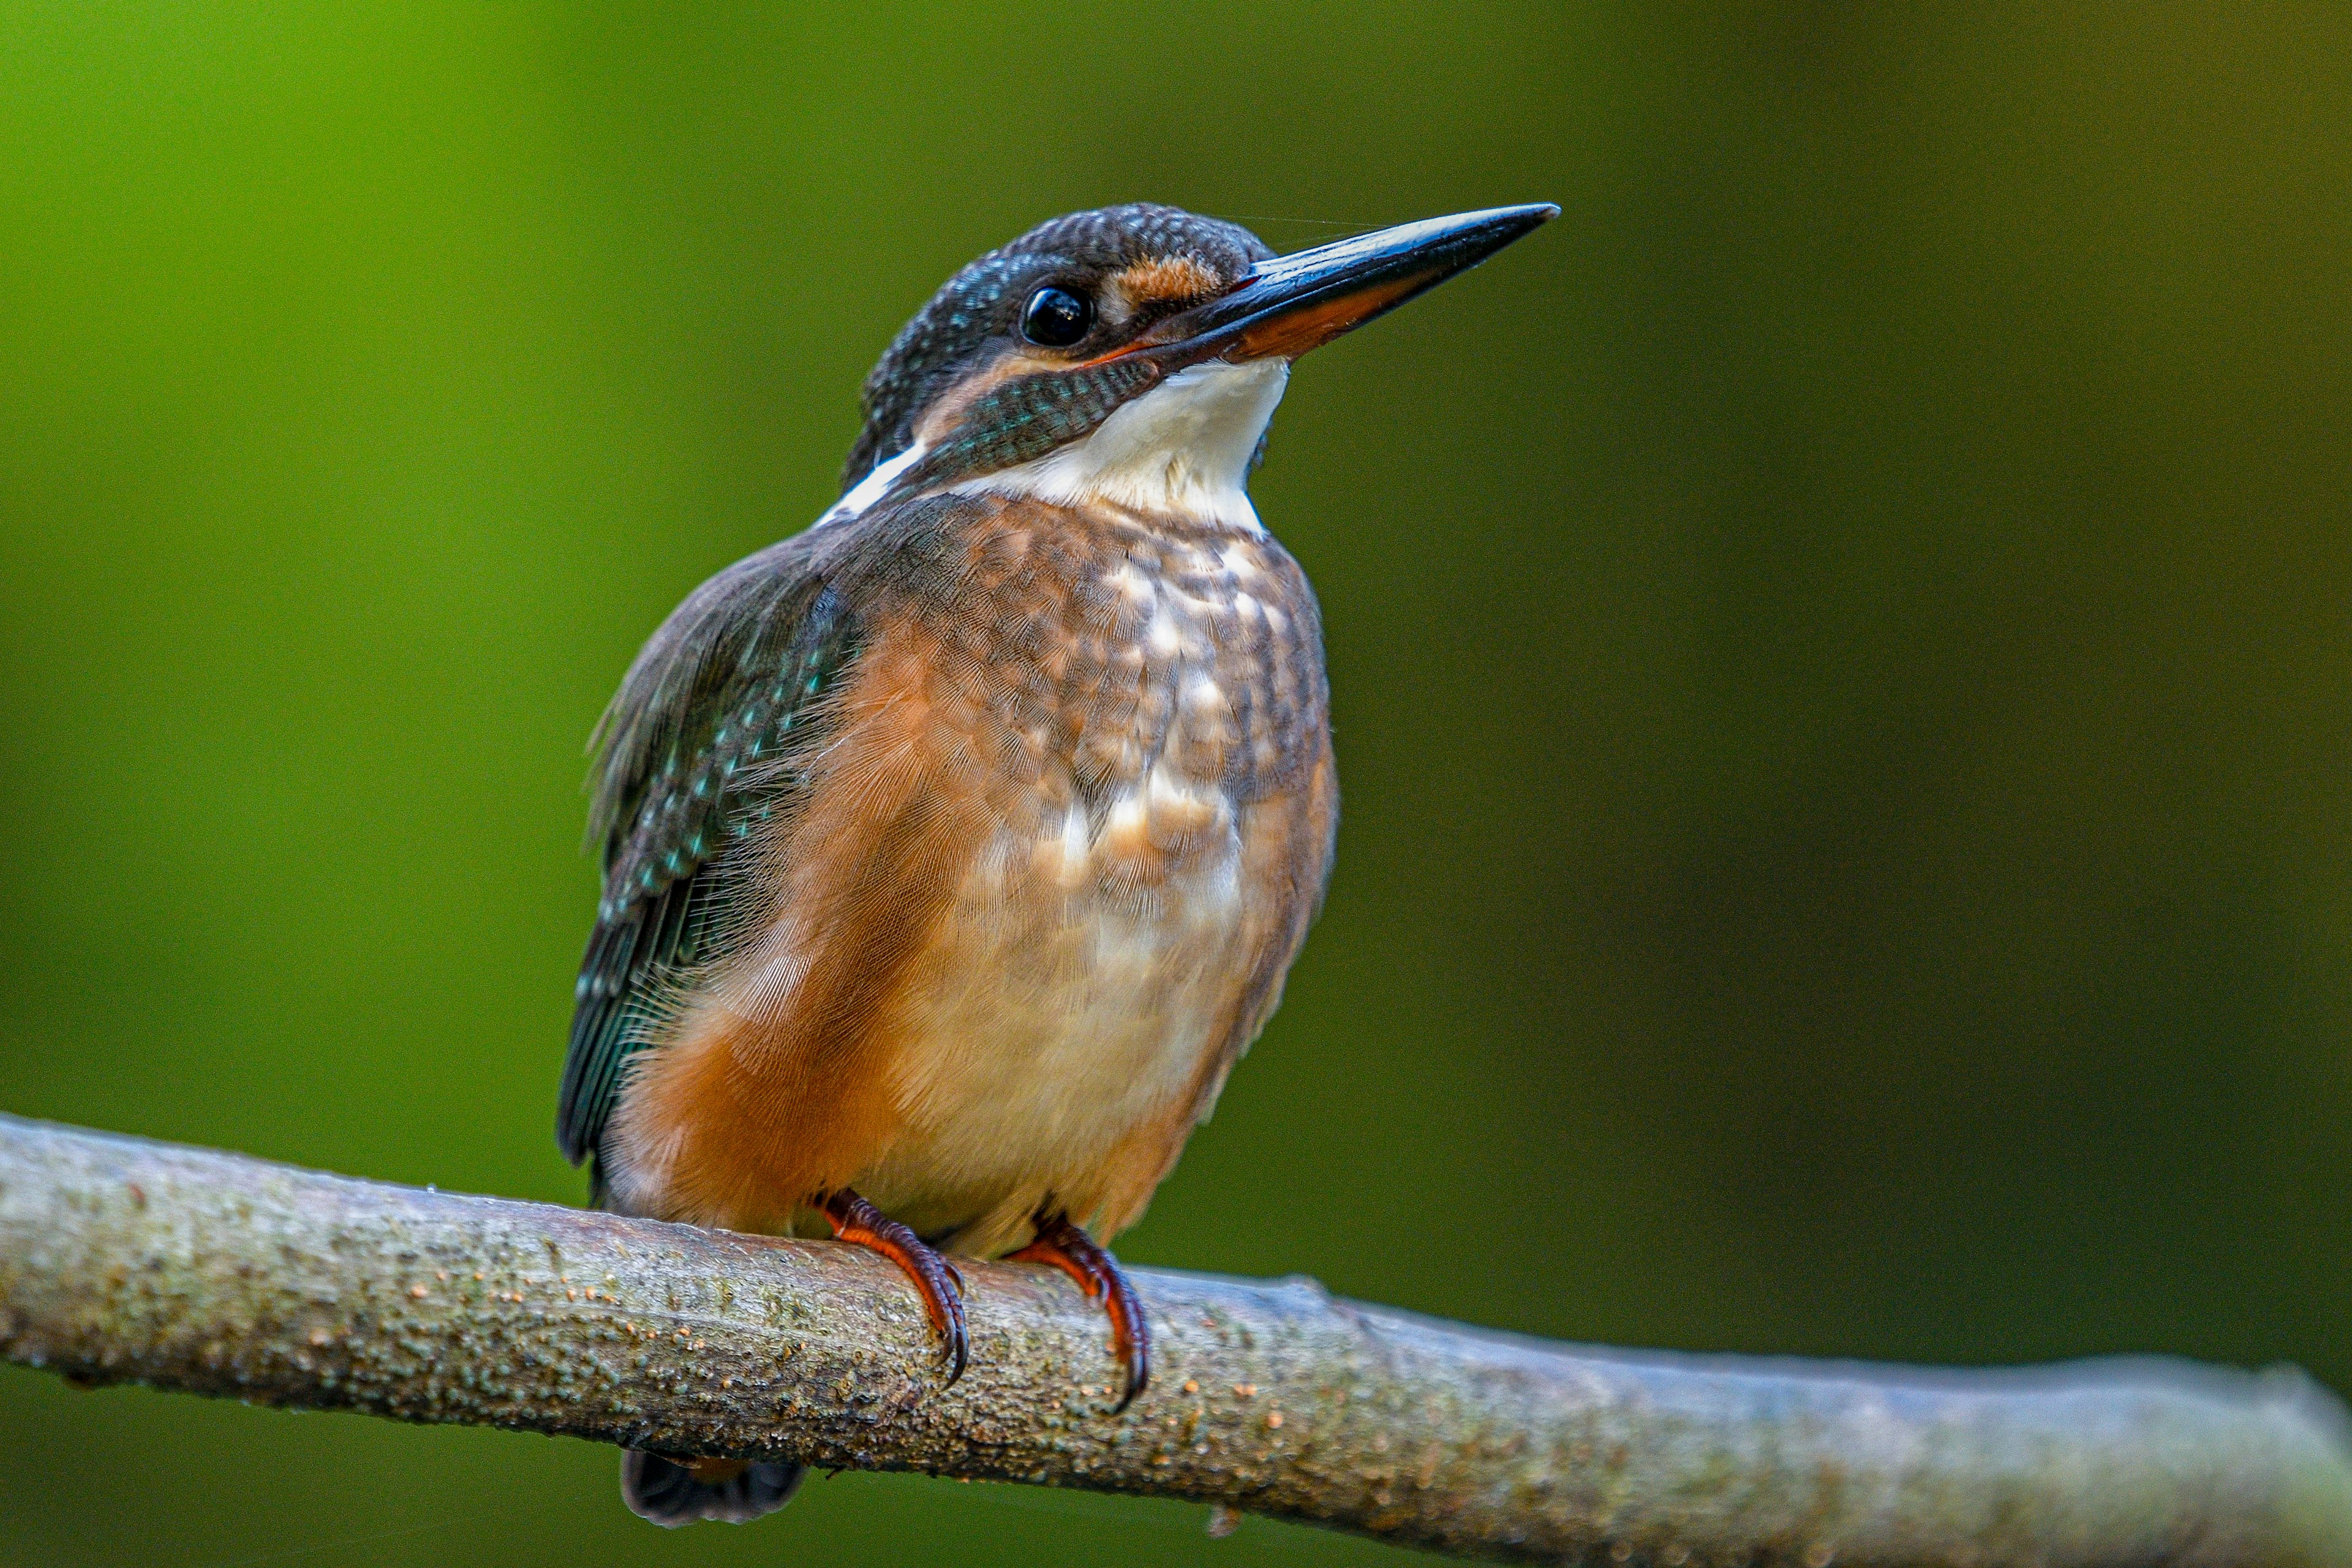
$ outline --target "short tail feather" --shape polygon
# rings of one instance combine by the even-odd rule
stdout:
[[[805,1476],[805,1467],[794,1462],[671,1458],[633,1449],[623,1454],[622,1489],[625,1504],[641,1518],[669,1529],[700,1521],[744,1523],[778,1510],[791,1500]]]

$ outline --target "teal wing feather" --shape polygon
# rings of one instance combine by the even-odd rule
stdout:
[[[558,1144],[573,1163],[596,1157],[600,1191],[606,1157],[600,1146],[629,1062],[675,979],[725,954],[740,923],[739,872],[764,826],[793,809],[804,781],[790,765],[823,722],[822,698],[856,655],[855,616],[813,567],[809,534],[745,560],[704,584],[679,607],[639,655],[600,726],[592,835],[602,843],[604,893],[575,988],[575,1012],[558,1105]]]

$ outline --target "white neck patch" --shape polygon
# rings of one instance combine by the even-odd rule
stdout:
[[[1287,383],[1288,361],[1273,358],[1235,364],[1214,361],[1187,368],[1119,407],[1091,434],[1036,460],[972,479],[952,487],[958,493],[988,493],[1034,498],[1066,506],[1098,501],[1149,512],[1171,513],[1255,531],[1263,528],[1245,490],[1250,461]]]
[[[852,489],[840,498],[813,526],[820,526],[856,517],[880,498],[899,475],[927,455],[928,447],[919,442],[887,461],[878,465]]]

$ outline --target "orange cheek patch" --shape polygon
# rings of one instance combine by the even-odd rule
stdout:
[[[1018,351],[1006,353],[940,395],[926,412],[914,432],[917,441],[934,445],[945,437],[979,398],[1005,382],[1045,370],[1060,368],[1059,364],[1032,353]]]
[[[1152,258],[1131,265],[1115,276],[1112,282],[1135,304],[1192,300],[1224,288],[1227,279],[1205,264],[1191,257],[1176,256]]]

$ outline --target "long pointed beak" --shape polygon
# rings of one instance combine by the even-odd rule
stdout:
[[[1213,358],[1235,363],[1272,357],[1297,357],[1377,317],[1478,263],[1558,215],[1557,205],[1538,204],[1477,211],[1395,226],[1262,262],[1223,294],[1172,316],[1111,358],[1146,354],[1180,363],[1197,363]]]

